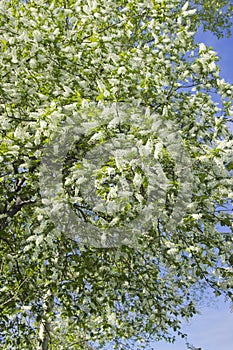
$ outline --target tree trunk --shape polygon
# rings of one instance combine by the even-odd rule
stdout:
[[[49,344],[51,336],[50,329],[50,324],[49,317],[48,313],[52,310],[53,306],[53,296],[51,290],[48,290],[45,295],[43,304],[44,308],[44,313],[43,318],[41,321],[39,332],[39,342],[37,350],[49,350]]]

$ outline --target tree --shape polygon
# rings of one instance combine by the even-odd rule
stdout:
[[[226,30],[227,37],[231,36],[232,17],[233,13],[233,6],[232,2],[227,0],[221,1],[211,1],[195,0],[190,2],[190,5],[197,10],[196,13],[196,19],[203,27],[205,31],[209,30],[215,34],[219,38],[223,37]]]
[[[132,340],[145,342],[161,339],[173,341],[172,330],[184,338],[181,328],[181,318],[191,318],[197,311],[196,302],[205,286],[212,288],[216,295],[224,295],[232,301],[232,137],[226,125],[226,121],[232,121],[232,86],[220,78],[217,54],[202,43],[195,43],[194,37],[203,15],[210,10],[207,2],[199,3],[198,16],[193,4],[170,1],[16,1],[1,2],[1,126],[0,147],[1,173],[0,202],[1,285],[0,306],[2,315],[0,337],[3,349],[74,349],[97,348],[111,340],[119,349],[130,348]],[[208,28],[212,29],[216,19],[215,12],[208,20]],[[219,34],[227,22],[214,27]]]

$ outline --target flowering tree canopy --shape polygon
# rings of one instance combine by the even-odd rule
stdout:
[[[3,349],[27,349],[50,350],[102,348],[109,341],[119,349],[141,348],[151,340],[163,339],[173,342],[173,332],[185,338],[181,328],[182,318],[188,319],[197,313],[196,302],[207,286],[217,295],[223,295],[232,301],[232,201],[233,139],[226,122],[232,122],[232,105],[233,87],[220,77],[217,53],[203,43],[195,43],[195,34],[201,24],[219,36],[230,26],[229,20],[232,9],[230,2],[194,1],[189,2],[149,0],[145,1],[59,0],[12,1],[0,1],[1,40],[0,161],[0,243],[1,250],[0,337]]]

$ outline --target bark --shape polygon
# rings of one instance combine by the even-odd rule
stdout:
[[[48,290],[45,295],[44,300],[44,313],[43,318],[40,325],[39,334],[39,342],[37,350],[49,350],[49,346],[51,337],[51,327],[49,318],[49,314],[53,307],[53,296],[51,290]]]

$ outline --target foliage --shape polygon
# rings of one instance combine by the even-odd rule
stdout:
[[[233,11],[233,4],[231,0],[224,0],[218,1],[210,0],[212,1],[198,0],[194,0],[189,3],[192,7],[197,9],[197,22],[198,20],[202,23],[204,30],[208,30],[212,32],[219,38],[224,37],[224,31],[229,38],[231,35],[231,31]]]
[[[231,212],[232,188],[232,137],[225,123],[231,120],[233,87],[219,77],[218,57],[212,49],[193,40],[203,14],[211,31],[217,17],[206,18],[205,13],[211,14],[209,2],[198,2],[200,14],[187,3],[180,7],[178,1],[60,1],[0,1],[1,54],[0,59],[1,72],[0,195],[1,293],[0,298],[0,337],[3,349],[81,349],[102,346],[111,339],[118,349],[130,348],[130,340],[141,341],[140,348],[150,340],[166,339],[173,342],[172,330],[184,338],[180,328],[181,318],[191,318],[197,311],[195,301],[207,286],[212,288],[216,295],[222,294],[232,300],[232,216]],[[46,202],[42,164],[46,146],[60,142],[64,125],[79,126],[78,137],[63,159],[62,179],[65,197],[80,223],[77,227],[77,235],[70,234],[69,228],[62,230],[50,214],[55,211],[56,219],[66,217],[56,201],[51,205]],[[93,174],[95,181],[92,190],[107,206],[107,211],[98,208],[85,197],[91,166],[90,154],[98,155],[98,149],[108,150],[113,139],[128,151],[124,153],[106,153]],[[126,233],[128,243],[106,246],[99,246],[80,243],[79,231],[83,226],[87,236],[93,231],[105,234],[114,231]],[[139,228],[135,244],[130,244],[133,229]],[[179,162],[180,150],[184,150],[186,163]],[[127,188],[116,195],[113,190],[123,188],[124,184]],[[103,113],[109,105],[115,107],[107,113]],[[225,26],[221,21],[217,34]],[[220,10],[218,1],[214,8]],[[85,186],[78,180],[83,179]]]

